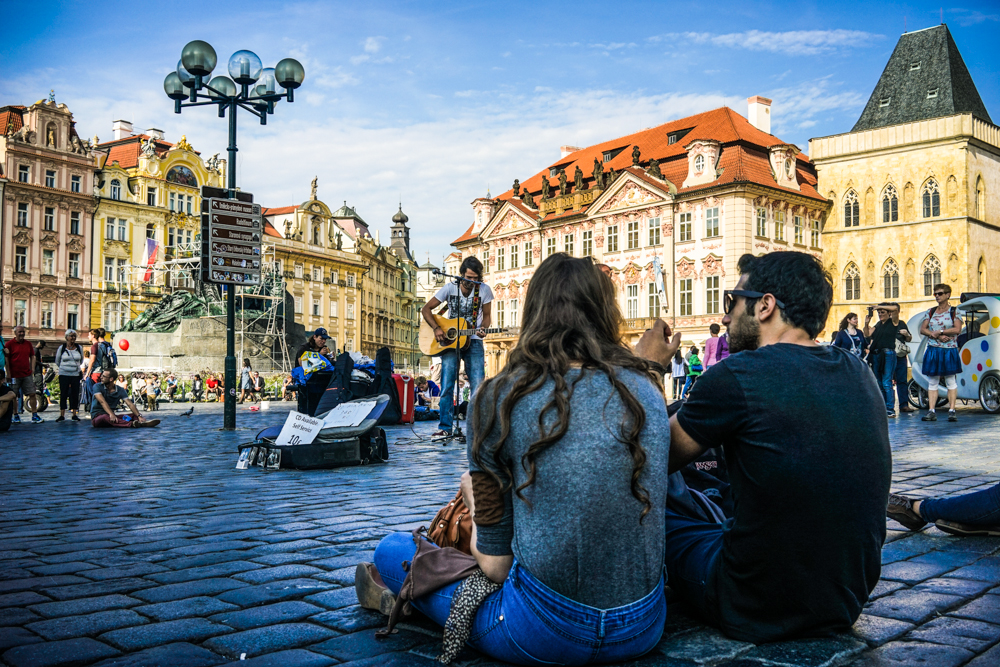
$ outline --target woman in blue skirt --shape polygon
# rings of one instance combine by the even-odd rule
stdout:
[[[957,383],[956,376],[962,371],[957,342],[963,323],[956,313],[956,308],[950,305],[951,287],[946,284],[936,284],[933,291],[938,306],[929,310],[920,325],[920,333],[928,338],[926,350],[921,369],[923,374],[928,378],[928,396],[929,412],[923,417],[923,421],[937,421],[935,410],[938,393],[938,388],[942,381],[946,385],[949,407],[948,421],[957,421],[955,408],[957,397]]]

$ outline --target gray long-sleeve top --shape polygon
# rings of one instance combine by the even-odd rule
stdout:
[[[665,538],[665,510],[668,470],[669,422],[664,397],[651,380],[632,370],[619,370],[619,378],[645,409],[645,423],[639,438],[648,458],[639,481],[648,492],[652,508],[640,524],[643,504],[632,495],[630,487],[633,462],[626,445],[619,438],[626,411],[618,394],[602,371],[572,369],[565,377],[569,385],[576,381],[570,405],[568,433],[536,457],[536,480],[521,493],[531,502],[530,506],[512,493],[529,476],[521,464],[521,457],[540,436],[538,417],[551,396],[555,384],[551,380],[535,392],[522,398],[512,412],[511,431],[499,454],[513,473],[513,487],[502,494],[502,502],[484,497],[489,488],[483,470],[493,470],[505,486],[509,480],[491,454],[499,439],[499,415],[483,446],[482,467],[471,457],[476,424],[472,423],[468,454],[474,482],[478,549],[486,555],[512,555],[537,579],[563,596],[592,607],[608,609],[635,602],[651,592],[659,582],[663,566]],[[554,409],[546,418],[547,427],[556,421]],[[510,388],[501,388],[496,408]]]

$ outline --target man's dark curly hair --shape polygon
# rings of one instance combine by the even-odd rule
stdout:
[[[807,253],[786,251],[755,256],[745,253],[738,262],[739,273],[748,275],[744,290],[769,293],[786,305],[780,310],[783,321],[806,331],[813,339],[823,330],[832,304],[833,292],[832,279],[817,258]],[[751,313],[756,304],[757,299],[746,299],[746,311]]]

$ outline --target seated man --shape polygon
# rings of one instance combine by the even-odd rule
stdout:
[[[208,395],[214,395],[217,399],[221,398],[222,392],[218,379],[210,375],[205,382],[207,389]]]
[[[192,402],[200,402],[204,399],[205,386],[200,374],[195,374],[192,384]]]
[[[176,393],[178,388],[178,383],[175,376],[172,372],[166,379],[166,390],[168,397],[168,402],[173,402]]]
[[[91,411],[92,426],[96,428],[109,427],[155,427],[161,422],[157,419],[149,420],[142,417],[124,389],[117,386],[116,381],[118,374],[115,369],[102,371],[100,383],[95,385],[93,389],[93,400],[91,404]],[[130,411],[131,415],[117,414],[123,401]]]
[[[288,388],[296,383],[293,378],[290,374],[283,380],[282,387],[282,401],[288,401],[295,400],[295,396],[293,391]]]
[[[250,392],[252,400],[260,400],[265,389],[265,383],[263,378],[261,378],[258,371],[253,371],[252,375]]]
[[[814,340],[827,319],[833,296],[831,280],[818,259],[801,252],[781,252],[755,257],[745,254],[738,263],[741,275],[735,289],[725,291],[723,324],[729,328],[731,355],[707,370],[691,390],[688,400],[671,419],[670,470],[674,472],[720,442],[727,460],[735,515],[723,524],[709,524],[667,512],[665,560],[670,586],[706,620],[734,639],[758,643],[804,636],[828,636],[850,630],[880,577],[881,550],[886,534],[884,515],[891,477],[891,460],[885,404],[873,375],[858,358],[841,348],[817,345]],[[672,351],[663,338],[664,323],[659,322],[641,338],[636,352],[666,366]],[[830,395],[843,399],[831,405]]]
[[[17,394],[7,386],[5,371],[0,367],[0,432],[5,432],[9,430],[11,425],[13,416],[17,409]]]
[[[416,383],[417,390],[416,395],[417,405],[424,406],[429,405],[432,398],[440,396],[440,389],[437,384],[429,380],[424,376],[417,376]]]

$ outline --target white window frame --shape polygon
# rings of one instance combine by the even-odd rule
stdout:
[[[649,246],[657,246],[661,244],[661,225],[659,217],[648,218],[648,222]]]
[[[693,278],[679,279],[679,290],[680,298],[678,314],[682,316],[691,316],[693,313]]]
[[[607,227],[607,234],[606,253],[616,252],[619,250],[618,237],[619,228],[617,224]]]
[[[627,250],[633,250],[641,247],[639,235],[640,229],[640,221],[631,221],[627,223]]]
[[[528,266],[533,266],[533,241],[526,241],[524,245],[524,260],[523,265],[527,267]]]
[[[678,242],[684,242],[693,240],[693,234],[692,213],[688,212],[686,213],[680,213],[679,217]]]
[[[706,314],[720,314],[720,296],[721,292],[719,276],[706,276]]]
[[[639,317],[639,285],[637,284],[626,285],[626,319],[635,319]]]
[[[756,213],[756,224],[755,233],[757,237],[764,238],[768,238],[767,219],[767,212],[765,207],[758,207]]]
[[[720,236],[720,211],[719,207],[710,207],[705,210],[705,234],[706,238],[714,238]]]
[[[590,257],[594,255],[593,230],[587,230],[582,232],[582,257]]]

